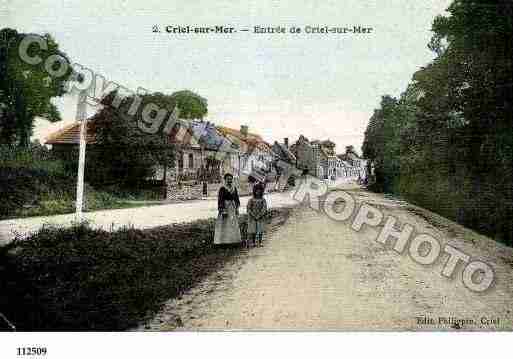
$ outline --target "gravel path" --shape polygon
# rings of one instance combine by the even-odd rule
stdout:
[[[100,211],[84,213],[84,217],[94,228],[102,228],[107,230],[118,229],[123,226],[133,226],[140,229],[155,227],[175,223],[190,222],[199,219],[211,218],[217,216],[217,199],[207,199],[178,203],[121,209]],[[75,219],[74,214],[66,214],[46,217],[32,217],[0,221],[0,245],[6,244],[14,238],[16,234],[23,237],[38,230],[42,225],[71,226]],[[296,204],[292,197],[291,192],[282,192],[265,195],[271,207],[282,207]],[[241,197],[241,213],[245,212],[247,202],[250,197]]]
[[[396,201],[362,191],[353,193],[354,197],[378,207],[388,214],[392,214],[403,223],[410,223],[421,232],[429,233],[477,258],[485,260],[495,267],[497,282],[493,289],[483,294],[476,294],[465,288],[459,279],[461,268],[453,281],[439,274],[445,261],[430,267],[423,267],[413,261],[407,254],[400,255],[374,241],[380,228],[365,227],[359,232],[353,231],[347,222],[336,222],[323,215],[306,208],[296,209],[285,225],[267,236],[264,247],[251,249],[178,299],[169,301],[154,319],[137,330],[237,330],[242,329],[267,330],[513,330],[513,279],[512,268],[513,250],[429,212],[400,201]],[[421,324],[417,318],[431,318],[437,324]],[[440,318],[447,318],[440,324]]]

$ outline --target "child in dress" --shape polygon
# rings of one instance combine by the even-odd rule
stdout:
[[[248,202],[247,207],[248,221],[246,246],[249,247],[250,239],[254,247],[258,243],[258,247],[262,246],[262,239],[265,228],[265,220],[267,213],[267,205],[266,201],[263,197],[264,193],[264,187],[261,183],[257,183],[253,188],[253,197]]]

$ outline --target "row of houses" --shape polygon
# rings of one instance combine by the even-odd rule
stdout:
[[[181,196],[178,192],[183,191],[182,183],[220,183],[224,173],[232,173],[240,185],[255,180],[273,181],[278,176],[279,170],[276,165],[280,161],[285,162],[300,170],[308,170],[308,173],[323,179],[347,181],[366,178],[367,172],[367,161],[361,158],[353,151],[348,148],[344,154],[338,156],[335,151],[335,144],[330,141],[309,141],[305,136],[300,136],[296,143],[290,146],[287,138],[281,143],[276,141],[273,145],[266,142],[260,135],[250,132],[248,126],[244,125],[237,129],[216,125],[208,121],[194,120],[182,120],[177,122],[168,135],[168,141],[176,150],[174,166],[155,168],[155,179],[164,181],[169,189],[168,197]],[[79,144],[80,132],[79,124],[75,123],[50,135],[45,142],[57,151],[68,151]],[[93,147],[96,143],[94,131],[94,116],[87,123],[86,143]],[[185,195],[197,197],[197,193]]]
[[[369,166],[368,161],[360,157],[354,150],[352,146],[346,146],[346,153],[336,154],[336,144],[328,139],[323,141],[317,140],[310,141],[305,136],[301,135],[297,141],[290,147],[291,151],[296,157],[296,167],[300,169],[307,170],[309,174],[325,180],[338,181],[348,181],[358,180],[363,182],[368,178]]]

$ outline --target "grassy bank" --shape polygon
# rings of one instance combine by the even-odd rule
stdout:
[[[214,271],[239,253],[240,247],[221,247],[213,245],[214,220],[201,220],[193,223],[168,226],[146,230],[124,229],[112,233],[83,226],[68,229],[44,228],[30,238],[0,249],[0,311],[21,331],[77,331],[96,330],[100,331],[125,330],[136,326],[154,315],[166,300],[178,296],[205,276]],[[287,218],[290,209],[272,210],[272,226],[278,226]],[[245,227],[245,217],[241,221],[243,232]],[[9,330],[1,323],[4,330]]]
[[[76,162],[68,161],[58,158],[50,151],[41,146],[35,145],[28,149],[16,149],[6,146],[0,146],[0,188],[2,195],[2,201],[0,201],[0,219],[54,215],[75,212],[76,186]],[[155,190],[135,188],[127,189],[122,189],[118,186],[95,188],[86,184],[85,189],[85,210],[90,211],[131,207],[151,204],[151,202],[162,198],[162,194]],[[140,201],[136,204],[132,201]]]
[[[50,175],[44,172],[30,169],[18,169],[2,167],[0,171],[0,187],[3,193],[2,203],[0,203],[0,220],[5,219],[53,215],[71,213],[75,212],[76,188],[76,183],[73,178]],[[84,211],[90,211],[125,208],[151,205],[161,199],[155,191],[146,190],[128,191],[122,191],[118,189],[96,189],[86,184],[84,192]]]

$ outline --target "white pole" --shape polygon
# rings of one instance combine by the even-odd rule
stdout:
[[[77,120],[80,124],[80,133],[79,156],[76,197],[76,219],[77,223],[82,223],[83,219],[83,209],[84,187],[84,172],[85,164],[86,146],[87,124],[86,103],[86,99],[87,91],[80,91],[78,97],[77,110],[77,114],[76,116]]]

